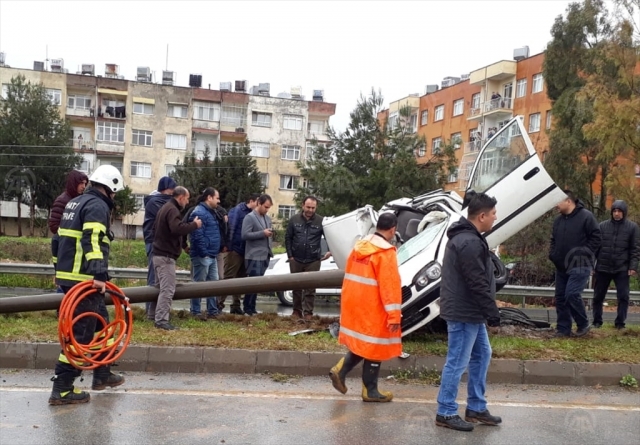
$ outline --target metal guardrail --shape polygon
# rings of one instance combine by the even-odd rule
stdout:
[[[21,263],[0,263],[0,273],[7,274],[46,275],[53,276],[53,265],[48,265]],[[553,298],[556,290],[552,287],[517,286],[507,285],[498,293],[501,295],[511,296],[527,298],[540,297]],[[110,268],[109,272],[112,278],[129,279],[137,279],[146,280],[147,274],[147,269],[127,268]],[[189,271],[176,271],[176,277],[181,281],[191,281],[191,276]],[[584,289],[582,293],[583,298],[588,299],[593,299],[593,289]],[[630,292],[630,301],[640,301],[640,291],[634,291]],[[605,298],[616,300],[616,295],[615,290],[610,290]]]

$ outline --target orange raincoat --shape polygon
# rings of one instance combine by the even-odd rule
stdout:
[[[398,268],[396,248],[378,235],[370,235],[357,242],[347,261],[342,290],[339,342],[347,347],[352,352],[370,361],[380,361],[400,356],[402,349],[400,328],[394,334],[389,331],[389,324],[401,324],[401,281]]]

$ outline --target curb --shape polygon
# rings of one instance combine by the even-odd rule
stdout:
[[[200,373],[279,373],[289,375],[314,376],[326,375],[343,355],[342,353],[258,350],[223,349],[203,347],[183,347],[129,346],[118,363],[117,371]],[[542,385],[603,386],[618,385],[621,378],[628,374],[640,378],[640,364],[539,361],[504,359],[492,359],[487,378],[487,383],[538,384]],[[59,356],[60,346],[56,343],[38,343],[0,342],[0,367],[24,369],[51,369]],[[405,359],[396,358],[382,363],[381,376],[386,377],[396,370],[427,369],[441,370],[445,362],[445,356],[411,356]]]

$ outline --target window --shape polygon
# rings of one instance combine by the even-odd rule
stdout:
[[[271,127],[272,117],[272,113],[252,112],[252,125],[255,126],[267,127]]]
[[[417,132],[417,114],[411,114],[409,118],[409,123],[408,127],[410,132],[413,133]]]
[[[280,175],[280,189],[290,190],[294,190],[298,188],[299,177],[297,176],[284,175]]]
[[[108,164],[114,166],[122,175],[123,167],[123,163],[121,162],[120,162],[113,161]]]
[[[533,76],[532,81],[532,94],[541,92],[543,89],[543,83],[544,83],[543,79],[543,75],[542,73],[538,73]]]
[[[186,105],[176,104],[169,104],[168,106],[168,110],[167,117],[183,118],[187,118],[188,107]]]
[[[324,121],[309,121],[308,126],[308,130],[309,136],[313,137],[314,136],[321,136],[325,134],[324,125]]]
[[[97,140],[105,142],[117,142],[124,143],[125,124],[116,122],[98,122],[98,131]]]
[[[461,147],[462,141],[462,136],[461,132],[459,132],[451,134],[451,144],[453,145],[454,149],[458,149]]]
[[[529,123],[529,131],[530,133],[534,132],[538,132],[540,129],[540,113],[536,113],[534,114],[530,114]]]
[[[423,110],[421,114],[421,125],[426,125],[428,122],[428,110]]]
[[[397,125],[398,121],[398,113],[396,112],[391,114],[390,113],[388,120],[388,128],[391,130],[395,129]]]
[[[234,104],[223,104],[222,109],[221,124],[226,126],[230,126],[236,128],[244,128],[246,121],[246,111],[247,113],[246,105]]]
[[[442,137],[432,138],[432,152],[433,154],[437,154],[440,150],[439,151],[442,141]]]
[[[296,214],[296,210],[295,206],[289,205],[279,205],[278,208],[278,217],[285,220],[289,219]]]
[[[135,145],[148,146],[152,146],[152,131],[138,130],[134,129],[132,132],[132,144]]]
[[[444,105],[440,105],[435,108],[435,115],[434,122],[436,122],[444,119]]]
[[[176,171],[175,165],[165,165],[165,176],[169,176],[173,173]]]
[[[458,116],[463,114],[464,110],[464,100],[462,99],[458,99],[453,102],[453,116]]]
[[[203,102],[193,101],[193,119],[197,120],[212,121],[216,121],[216,122],[220,120],[220,105],[216,103],[208,102]]]
[[[186,149],[187,143],[187,136],[185,135],[167,133],[166,138],[165,147],[168,149]]]
[[[284,129],[295,130],[302,131],[303,117],[298,115],[284,115],[284,120],[283,125]]]
[[[448,175],[447,182],[449,183],[453,183],[458,181],[458,168],[454,168],[456,169]]]
[[[46,92],[52,104],[56,105],[60,105],[61,103],[61,90],[55,89],[46,89]]]
[[[551,129],[552,117],[552,111],[550,110],[548,110],[546,114],[546,128],[547,130]]]
[[[85,159],[81,161],[81,166],[80,164],[79,170],[86,173],[89,171],[89,161]]]
[[[269,174],[267,173],[260,173],[261,184],[265,189],[268,187],[269,179]]]
[[[139,210],[144,210],[144,201],[145,195],[143,194],[134,194],[133,196],[135,200],[135,207]]]
[[[263,142],[251,142],[250,145],[251,153],[249,154],[253,157],[269,158],[270,152],[270,144]]]
[[[131,165],[130,174],[132,177],[151,178],[151,164],[149,163],[131,161]]]
[[[8,96],[9,84],[2,84],[2,88],[1,95],[3,99],[7,99]]]
[[[471,104],[471,109],[479,109],[480,107],[480,93],[477,93],[472,95]]]
[[[281,159],[286,160],[296,160],[294,161],[300,160],[300,146],[290,145],[283,145],[282,148]]]
[[[517,98],[526,96],[527,84],[527,79],[525,78],[517,80],[516,87],[516,96]]]
[[[513,90],[513,86],[512,82],[508,82],[510,83],[506,83],[503,87],[503,99],[508,100],[510,100],[512,97]]]
[[[72,96],[68,96],[68,108],[74,109],[78,109],[87,110],[91,108],[91,98],[86,96],[70,95]]]
[[[426,155],[426,148],[425,144],[420,144],[418,147],[417,153],[418,157],[422,157]]]
[[[134,114],[138,114],[153,115],[154,113],[154,105],[152,104],[140,103],[134,102],[133,107],[133,112]]]

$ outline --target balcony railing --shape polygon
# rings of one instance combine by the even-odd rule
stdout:
[[[124,154],[124,150],[125,148],[124,143],[120,142],[110,141],[97,141],[96,146],[96,151],[107,153],[120,154]]]
[[[80,138],[76,138],[74,139],[70,139],[69,143],[72,148],[76,150],[93,150],[93,141]]]
[[[92,107],[88,108],[72,107],[67,106],[66,113],[67,115],[72,116],[90,117],[94,117],[94,108]]]
[[[117,119],[126,119],[126,106],[115,106],[117,107],[109,106],[98,106],[98,116],[101,117]]]
[[[481,140],[479,139],[477,140],[465,142],[464,147],[464,152],[465,154],[470,153],[475,153],[479,152],[482,147],[486,141],[487,140]]]
[[[504,98],[500,97],[500,98],[493,99],[480,104],[477,106],[470,108],[469,115],[470,118],[479,117],[486,113],[502,110],[507,110],[511,111],[513,108],[513,102],[511,98]]]

